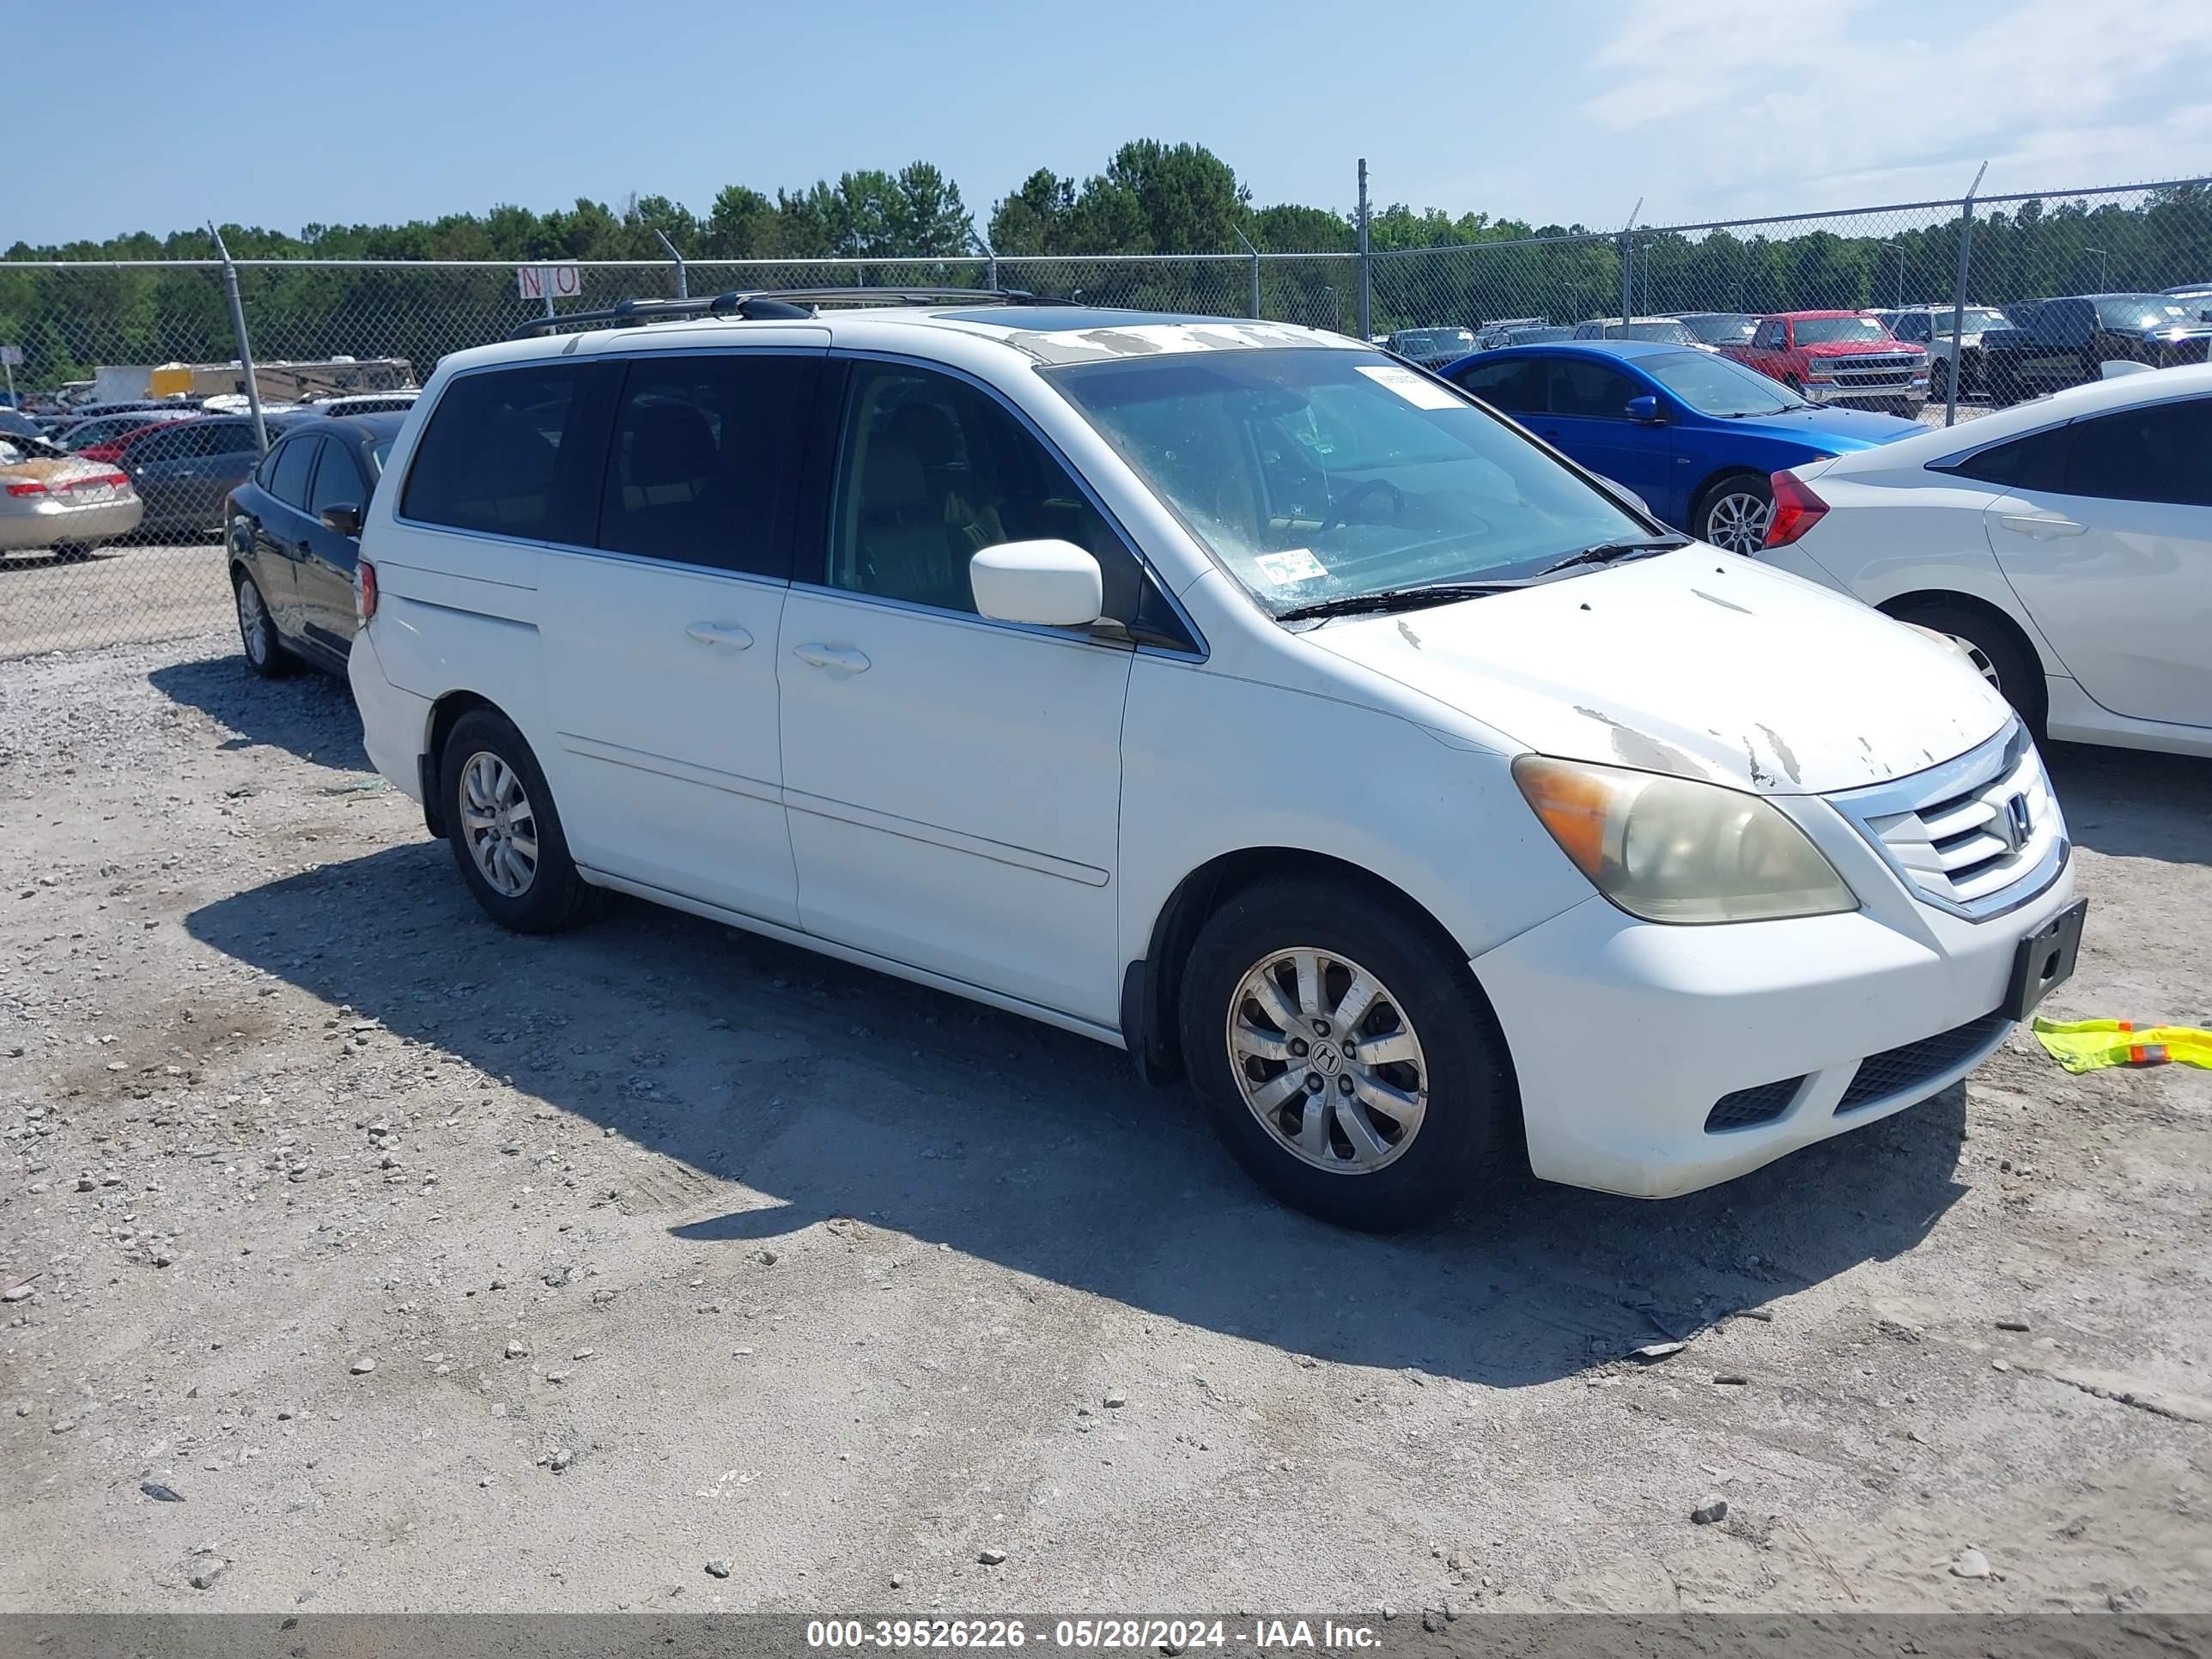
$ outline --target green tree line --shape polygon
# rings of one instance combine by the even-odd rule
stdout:
[[[1344,210],[1294,204],[1258,206],[1230,164],[1201,146],[1140,139],[1121,146],[1098,173],[1080,179],[1040,168],[992,207],[980,226],[955,183],[927,161],[768,192],[732,183],[701,212],[659,194],[539,212],[513,204],[400,224],[307,224],[295,233],[226,225],[224,240],[239,259],[390,261],[382,266],[246,266],[240,278],[257,357],[407,356],[422,374],[444,352],[501,337],[534,313],[507,267],[521,262],[635,260],[651,269],[587,270],[585,304],[674,291],[663,235],[690,261],[690,291],[803,283],[981,285],[995,258],[1000,284],[1113,304],[1243,315],[1253,307],[1248,246],[1261,250],[1259,311],[1270,317],[1348,330],[1356,319],[1356,224]],[[1950,300],[1960,224],[1952,210],[1736,229],[1620,233],[1394,204],[1370,216],[1373,328],[1541,315],[1562,323],[1620,312],[1625,257],[1636,311],[1767,310]],[[209,269],[30,271],[5,262],[210,259],[216,250],[205,228],[38,246],[18,241],[0,261],[0,340],[23,347],[18,385],[34,389],[88,375],[94,365],[229,360],[236,355],[218,275]],[[2026,201],[1983,214],[1974,228],[1968,300],[1983,304],[2094,289],[2154,289],[2212,276],[2212,191],[2193,186],[2100,201]],[[1146,265],[1127,255],[1221,255]]]

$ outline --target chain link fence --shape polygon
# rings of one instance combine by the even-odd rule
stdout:
[[[120,415],[99,435],[126,441],[120,450],[67,440],[139,485],[148,509],[138,529],[112,539],[72,530],[14,484],[40,483],[27,442],[0,458],[0,658],[228,628],[233,604],[221,535],[222,495],[256,461],[226,277],[234,277],[264,410],[276,424],[307,401],[417,385],[447,352],[505,337],[535,316],[688,293],[818,286],[1008,288],[1103,306],[1276,319],[1378,337],[1412,329],[1462,330],[1483,346],[1566,334],[1640,335],[1741,348],[1759,316],[1802,309],[1866,312],[1929,353],[1934,386],[1924,420],[1969,417],[1986,406],[1977,337],[2052,295],[2123,293],[2161,295],[2195,319],[2212,313],[2212,178],[2148,185],[1936,201],[1717,222],[1506,237],[1450,246],[1311,252],[1255,250],[1178,255],[733,263],[665,259],[558,266],[556,299],[526,298],[514,264],[339,262],[0,263],[0,337],[10,389],[30,410],[144,398],[180,385],[225,421],[190,490],[166,490],[139,465],[143,455],[185,445],[181,426],[149,453]],[[1962,347],[1951,336],[1953,307],[1963,313]]]

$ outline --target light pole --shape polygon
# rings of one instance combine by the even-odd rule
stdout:
[[[1884,243],[1882,248],[1897,253],[1898,258],[1895,287],[1894,308],[1902,311],[1906,250],[1901,243]]]

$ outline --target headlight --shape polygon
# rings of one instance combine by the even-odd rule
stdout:
[[[1857,900],[1832,865],[1789,817],[1760,797],[1712,784],[1612,767],[1524,754],[1513,765],[1514,778],[1531,806],[1565,854],[1607,899],[1631,915],[1661,923],[1697,924],[1801,917],[1855,910]]]

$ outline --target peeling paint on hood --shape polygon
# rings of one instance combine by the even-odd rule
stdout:
[[[1567,580],[1413,613],[1419,643],[1408,639],[1396,616],[1350,617],[1321,623],[1299,637],[1427,695],[1543,753],[1780,794],[1829,793],[1917,772],[1965,752],[2005,726],[2012,711],[1954,648],[1854,601],[1748,561],[1695,547]]]

